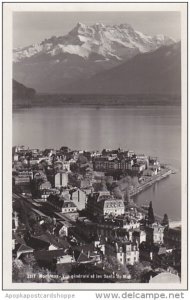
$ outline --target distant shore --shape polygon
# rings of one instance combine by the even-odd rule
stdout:
[[[42,107],[58,107],[62,106],[69,107],[76,106],[74,107],[80,106],[84,106],[96,108],[98,109],[104,107],[118,107],[133,106],[137,107],[142,106],[181,106],[181,101],[179,96],[169,95],[70,95],[48,94],[50,95],[44,94],[38,94],[32,99],[13,99],[13,109],[25,108]]]

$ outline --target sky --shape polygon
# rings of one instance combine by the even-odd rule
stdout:
[[[13,48],[27,46],[41,41],[52,36],[61,36],[66,34],[75,27],[78,21],[87,25],[91,25],[95,23],[102,23],[106,25],[122,24],[125,23],[130,24],[134,29],[150,35],[160,34],[164,34],[180,41],[180,12],[147,12],[13,12]]]

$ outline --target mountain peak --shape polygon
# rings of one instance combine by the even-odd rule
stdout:
[[[65,53],[74,54],[84,58],[87,58],[95,54],[99,56],[103,56],[105,60],[118,60],[118,61],[127,59],[129,55],[131,56],[132,50],[136,54],[140,52],[147,52],[152,51],[164,45],[168,45],[174,43],[174,40],[161,34],[153,36],[149,36],[140,32],[134,30],[132,26],[126,23],[113,25],[107,25],[98,22],[92,25],[88,25],[78,22],[74,28],[66,35],[58,37],[54,36],[39,43],[22,49],[14,49],[14,61],[16,62],[38,56],[42,54],[52,57],[59,55],[65,55]]]
[[[165,45],[173,44],[173,39],[160,35],[150,36],[135,30],[128,23],[120,24],[113,24],[109,25],[100,23],[89,25],[78,22],[72,30],[65,35],[56,37],[56,35],[39,43],[22,48],[13,50],[15,79],[22,82],[27,85],[32,85],[36,90],[43,91],[47,88],[47,79],[54,69],[52,78],[49,79],[48,88],[51,88],[49,84],[59,89],[62,88],[63,81],[65,85],[81,78],[87,78],[101,71],[109,69],[117,65],[130,59],[140,53],[151,52]],[[42,88],[41,81],[45,82]],[[40,74],[38,80],[36,73]],[[57,86],[57,82],[60,82],[60,86]],[[26,81],[22,81],[24,77]]]

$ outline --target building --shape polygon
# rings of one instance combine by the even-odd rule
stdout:
[[[103,209],[101,212],[104,216],[110,215],[115,216],[123,215],[125,211],[124,202],[122,199],[115,199],[109,198],[111,199],[104,200],[100,202],[99,203],[99,207]]]
[[[34,249],[26,245],[22,245],[24,244],[20,245],[20,246],[17,251],[17,259],[20,259],[22,255],[23,256],[25,257],[33,253],[34,251]]]
[[[42,200],[47,201],[47,199],[51,194],[54,195],[59,195],[60,193],[58,189],[54,189],[52,188],[50,189],[44,189],[39,191],[39,192],[41,199],[44,199]]]
[[[158,169],[156,168],[150,168],[152,167],[149,168],[144,170],[143,173],[144,176],[153,176],[158,174]]]
[[[18,176],[14,176],[13,178],[13,182],[15,185],[19,185],[28,184],[26,185],[30,184],[31,180],[29,176],[21,176],[23,177]]]
[[[122,242],[124,243],[117,242],[116,245],[116,256],[118,261],[123,265],[135,265],[133,264],[139,261],[139,252],[137,244],[136,244],[132,242],[128,241],[129,242]]]
[[[47,202],[52,206],[58,211],[64,213],[73,213],[77,212],[77,208],[75,204],[71,201],[59,195],[52,195],[52,194],[47,198]]]
[[[69,213],[73,212],[71,213],[77,212],[77,208],[75,204],[71,201],[64,201],[64,202],[61,208],[61,212],[64,213]]]
[[[152,224],[148,226],[147,226],[145,230],[146,230],[147,240],[148,242],[153,243],[163,244],[164,242],[164,233],[165,227],[161,225],[158,223],[154,223]]]
[[[86,206],[87,198],[87,197],[86,193],[82,190],[78,188],[76,189],[71,189],[69,192],[70,196],[70,200],[74,203],[79,211],[84,210]]]
[[[133,234],[133,241],[134,241],[140,245],[141,243],[146,241],[146,232],[142,230],[138,230],[136,229],[134,230],[132,236]]]
[[[59,172],[56,174],[55,175],[54,179],[55,183],[55,187],[59,187],[58,188],[62,187],[66,187],[68,184],[68,173],[66,172]]]
[[[126,219],[124,224],[123,227],[124,228],[129,231],[129,230],[140,229],[140,224],[136,219],[132,218],[127,218],[129,219]]]
[[[56,226],[53,231],[55,235],[59,236],[60,237],[66,237],[64,236],[68,237],[71,233],[73,227],[74,226],[69,223],[70,222],[64,221],[59,221],[57,225],[56,223]]]
[[[105,172],[112,171],[125,171],[130,169],[130,170],[132,169],[133,161],[131,158],[124,159],[120,159],[117,157],[113,157],[101,156],[101,157],[94,159],[94,170],[97,171],[101,171]]]
[[[138,244],[125,239],[123,240],[116,240],[112,239],[111,243],[110,241],[106,243],[106,255],[111,255],[112,257],[116,257],[116,258],[118,262],[119,263],[124,266],[130,265],[134,265],[137,262],[139,262],[139,253]]]
[[[124,202],[122,199],[116,199],[111,196],[109,192],[101,192],[99,193],[92,193],[88,196],[87,205],[87,209],[89,213],[90,214],[96,216],[108,216],[113,215],[111,216],[116,216],[124,214],[125,211]]]
[[[64,161],[62,164],[63,170],[67,172],[70,172],[70,162],[68,161]]]
[[[39,190],[46,190],[51,189],[51,183],[48,181],[46,181],[42,183],[39,185]]]
[[[172,248],[181,249],[181,226],[177,226],[179,227],[170,228],[166,228],[164,231],[164,242],[167,246]]]
[[[144,171],[146,168],[146,164],[144,163],[135,163],[132,167],[132,171],[136,173],[140,173]]]

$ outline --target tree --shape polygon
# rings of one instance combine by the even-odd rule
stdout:
[[[93,184],[94,191],[96,192],[103,191],[107,191],[107,187],[105,181],[105,180],[100,181],[102,182],[97,182]]]
[[[118,199],[122,199],[123,197],[123,195],[119,186],[116,186],[113,190],[113,195]]]
[[[129,188],[126,188],[124,193],[124,197],[125,205],[129,205],[131,201]]]
[[[139,184],[138,178],[139,177],[135,176],[134,177],[133,176],[131,180],[132,182],[132,186],[136,188]]]
[[[58,283],[62,282],[61,278],[56,276],[51,276],[53,275],[57,275],[53,272],[50,272],[50,270],[43,268],[39,267],[38,263],[35,258],[32,254],[27,257],[26,256],[23,262],[18,259],[13,259],[12,264],[12,281],[15,282],[27,282],[25,283],[34,282],[39,282],[37,283],[43,282],[47,283],[51,282],[54,283]],[[36,274],[36,276],[31,276],[31,277],[28,275],[33,275]],[[43,276],[39,276],[39,274],[41,275]]]
[[[148,224],[152,224],[156,221],[155,220],[152,204],[152,201],[150,201],[148,211]]]
[[[164,226],[169,226],[169,222],[168,215],[165,213],[161,224]]]
[[[141,279],[144,275],[152,270],[151,265],[149,262],[143,261],[142,262],[138,262],[131,266],[128,266],[129,270],[133,280],[138,281],[142,282],[141,281]]]
[[[47,161],[45,160],[41,160],[38,166],[39,166],[39,169],[44,170],[42,171],[46,172],[48,165]]]
[[[85,164],[89,161],[88,160],[84,155],[79,155],[77,163],[80,165]]]
[[[112,176],[108,176],[104,179],[106,180],[106,185],[108,190],[112,190],[111,189],[113,182],[113,177]]]

